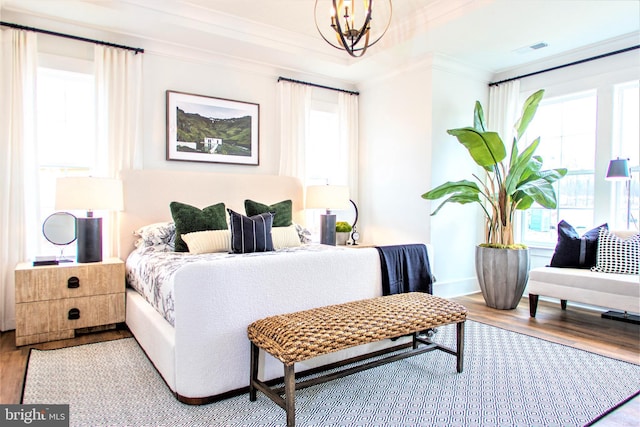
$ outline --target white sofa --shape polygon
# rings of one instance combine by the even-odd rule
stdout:
[[[530,270],[528,287],[530,310],[530,316],[535,318],[539,297],[542,296],[560,299],[562,310],[566,309],[567,301],[575,302],[632,313],[640,313],[640,275],[595,272],[588,269],[548,267],[541,267]],[[627,238],[637,232],[616,231],[615,234],[623,238]]]

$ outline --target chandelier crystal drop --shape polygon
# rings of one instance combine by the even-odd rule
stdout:
[[[376,20],[373,19],[374,5],[374,0],[316,0],[314,14],[316,28],[324,40],[332,46],[338,49],[343,50],[353,57],[361,57],[367,50],[371,46],[378,42],[386,32],[390,25],[392,14],[392,7],[391,0],[376,0]],[[328,20],[325,14],[329,10]]]

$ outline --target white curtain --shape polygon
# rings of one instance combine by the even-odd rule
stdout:
[[[142,169],[142,115],[141,111],[142,91],[142,55],[127,50],[96,45],[94,53],[96,92],[97,135],[98,145],[97,155],[102,159],[107,159],[108,162],[98,161],[102,168],[98,172],[101,176],[119,178],[120,171],[128,169]],[[103,232],[107,235],[105,252],[105,256],[118,256],[119,238],[117,222],[117,213],[113,213],[106,218]]]
[[[35,33],[10,29],[0,31],[1,58],[0,75],[0,173],[2,177],[0,216],[0,311],[0,330],[4,331],[15,328],[15,293],[14,270],[18,262],[26,261],[29,253],[33,253],[37,244],[37,237],[39,233],[38,208],[38,191],[36,145],[36,99],[35,95],[37,68],[37,38]]]
[[[347,147],[348,154],[347,161],[347,178],[350,194],[350,198],[358,203],[358,169],[359,159],[358,142],[359,138],[358,117],[358,96],[342,92],[340,92],[338,100],[339,114],[339,129],[341,141],[341,145]]]
[[[489,105],[486,118],[489,129],[497,132],[502,138],[508,151],[512,145],[514,134],[514,125],[517,119],[519,112],[520,80],[513,81],[490,87],[489,94]]]
[[[312,87],[286,81],[278,81],[279,114],[281,147],[279,173],[280,175],[297,177],[304,184],[306,180],[306,154],[305,150],[311,106]]]

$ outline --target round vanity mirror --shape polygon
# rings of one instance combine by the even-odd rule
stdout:
[[[46,218],[43,224],[43,233],[46,239],[53,244],[62,246],[70,244],[76,240],[76,217],[68,212],[57,212]]]

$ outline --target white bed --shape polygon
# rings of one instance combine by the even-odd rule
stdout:
[[[240,257],[213,263],[198,262],[181,267],[174,275],[175,328],[134,290],[127,289],[126,322],[135,337],[177,398],[186,403],[199,404],[232,395],[249,385],[249,344],[245,328],[253,321],[267,316],[382,295],[379,254],[375,248],[342,248],[335,251],[321,251],[314,253],[284,253],[266,257]],[[135,237],[132,232],[147,224],[171,220],[170,201],[178,201],[202,208],[220,202],[238,212],[244,213],[243,200],[250,199],[270,204],[289,199],[293,201],[294,220],[302,223],[303,190],[298,180],[289,177],[165,171],[127,171],[122,174],[126,210],[120,215],[120,255],[124,260],[134,248]],[[299,364],[298,369],[302,370],[398,344],[390,341],[351,349],[313,360],[311,364]],[[260,372],[268,379],[282,376],[282,366],[274,359],[261,360]]]

